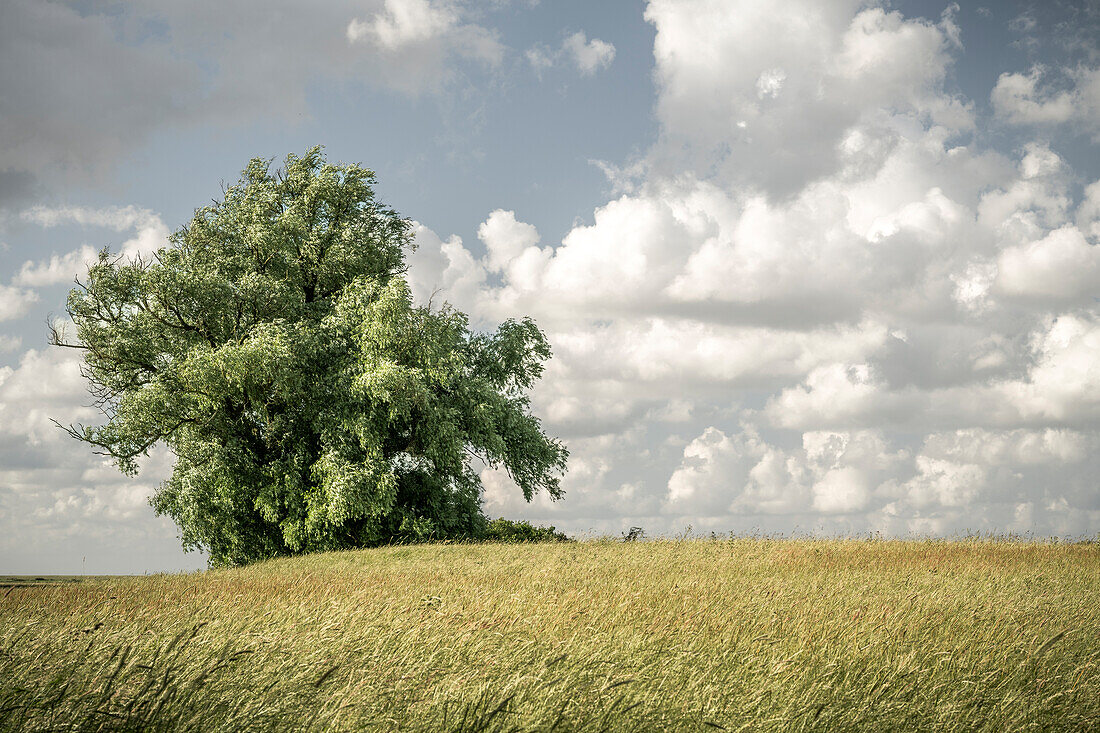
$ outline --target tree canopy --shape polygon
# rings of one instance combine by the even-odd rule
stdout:
[[[374,173],[360,166],[328,164],[316,147],[302,156],[289,155],[281,171],[255,158],[220,200],[202,208],[151,257],[127,261],[104,250],[69,295],[67,312],[75,325],[76,340],[54,329],[53,343],[83,350],[85,376],[106,420],[101,426],[67,426],[69,433],[113,458],[123,472],[137,473],[137,459],[161,442],[176,456],[173,472],[150,500],[157,513],[170,516],[180,528],[184,548],[208,550],[212,565],[241,564],[277,555],[374,545],[401,539],[476,537],[485,531],[478,462],[506,469],[528,501],[541,489],[557,500],[568,451],[560,441],[546,436],[526,397],[552,352],[544,335],[529,318],[505,321],[494,333],[472,332],[467,316],[451,307],[415,306],[405,279],[405,253],[412,247],[411,223],[374,199]]]

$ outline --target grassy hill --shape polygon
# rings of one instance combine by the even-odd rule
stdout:
[[[316,555],[223,571],[0,589],[0,729],[11,730],[304,730],[884,730],[1098,730],[1100,719],[1100,545],[1021,543],[989,540],[913,542],[737,539],[726,541],[593,542],[533,545],[427,545]]]

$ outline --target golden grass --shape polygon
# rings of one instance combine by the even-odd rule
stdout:
[[[0,599],[0,729],[371,730],[1098,730],[1100,721],[1100,545],[979,541],[759,540],[590,542],[550,545],[428,545],[315,555],[199,574],[104,580],[66,586],[10,587]]]

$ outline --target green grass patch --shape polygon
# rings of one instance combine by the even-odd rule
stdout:
[[[1100,545],[977,541],[896,541],[735,539],[716,541],[598,542],[516,545],[429,545],[322,554],[196,574],[107,579],[0,590],[0,730],[889,730],[1097,730],[1100,711]]]

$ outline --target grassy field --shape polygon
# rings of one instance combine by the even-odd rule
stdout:
[[[1100,545],[979,541],[735,540],[725,541],[590,542],[549,545],[427,545],[308,556],[224,571],[12,587],[0,591],[0,728],[7,730],[807,730],[1100,730]]]

